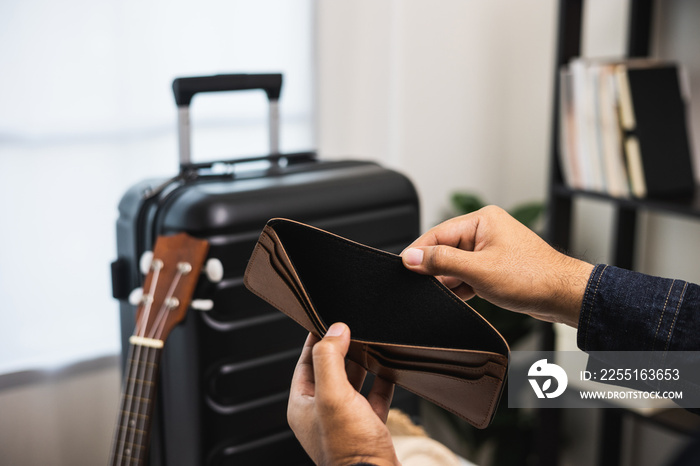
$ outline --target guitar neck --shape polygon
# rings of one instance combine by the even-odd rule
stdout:
[[[131,342],[125,375],[119,414],[113,442],[112,454],[110,460],[110,466],[139,466],[144,465],[148,451],[150,427],[154,404],[159,364],[163,341],[136,337],[131,337]]]
[[[136,324],[134,334],[130,339],[129,355],[126,366],[122,396],[110,461],[110,466],[140,466],[146,463],[151,428],[159,363],[164,342],[172,329],[183,320],[193,295],[209,246],[209,242],[191,237],[184,233],[158,237],[152,254],[141,256],[141,266],[148,270],[141,289],[134,290],[132,294],[140,290],[142,297],[135,296],[138,303],[135,319]]]

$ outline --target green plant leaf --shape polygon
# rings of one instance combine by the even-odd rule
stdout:
[[[516,220],[531,228],[544,212],[544,205],[540,202],[531,202],[529,203],[523,204],[512,209],[510,213]]]
[[[485,445],[490,445],[493,449],[493,463],[502,466],[521,466],[533,463],[533,452],[535,419],[533,413],[523,409],[508,408],[506,389],[493,421],[488,429],[481,430],[473,428],[464,421],[444,410],[444,414],[453,431],[461,438],[469,451],[476,453]],[[507,311],[479,297],[475,297],[468,301],[474,309],[497,329],[511,346],[517,344],[534,330],[536,321],[528,315]],[[533,228],[544,212],[545,208],[543,202],[532,202],[518,205],[510,211],[511,215],[529,228]],[[451,195],[451,204],[458,214],[465,214],[478,210],[486,205],[480,196],[466,192],[457,192]]]
[[[483,200],[478,196],[474,194],[463,192],[457,192],[452,195],[452,205],[460,214],[464,214],[472,212],[480,209],[485,206]]]

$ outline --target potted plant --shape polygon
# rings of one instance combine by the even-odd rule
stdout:
[[[444,410],[444,415],[454,434],[453,438],[460,438],[464,444],[460,450],[468,452],[470,457],[478,456],[483,463],[485,455],[491,464],[501,466],[511,466],[532,464],[533,454],[533,437],[536,420],[533,413],[522,409],[508,408],[506,388],[493,422],[487,429],[481,430],[474,428],[462,420]],[[536,322],[528,315],[507,311],[477,296],[467,302],[500,332],[512,348],[518,345],[536,329]],[[541,202],[527,202],[509,209],[509,214],[535,232],[543,217],[545,205]],[[454,213],[458,215],[466,214],[480,209],[487,204],[477,194],[458,192],[452,195],[451,202]]]

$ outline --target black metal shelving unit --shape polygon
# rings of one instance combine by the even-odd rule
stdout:
[[[694,198],[673,200],[624,198],[616,198],[603,193],[571,189],[564,182],[559,155],[558,109],[559,105],[559,69],[573,58],[580,55],[580,49],[584,0],[559,0],[559,8],[554,87],[554,107],[552,123],[551,155],[547,233],[548,240],[556,246],[568,250],[570,245],[573,204],[576,198],[587,197],[609,202],[615,207],[616,212],[615,225],[613,233],[613,264],[633,270],[637,213],[643,210],[673,213],[700,219],[700,192],[696,192]],[[645,57],[650,55],[650,45],[652,34],[653,0],[635,0],[630,3],[630,9],[627,52],[627,57]]]
[[[609,203],[614,207],[615,215],[612,236],[612,265],[634,270],[634,253],[636,245],[638,212],[643,211],[673,213],[700,219],[700,192],[696,191],[694,199],[672,200],[617,198],[601,193],[571,189],[566,185],[560,164],[558,120],[559,110],[559,69],[581,53],[582,25],[584,0],[558,0],[557,48],[555,62],[554,96],[553,103],[548,200],[547,240],[553,245],[564,250],[570,250],[574,204],[577,198],[590,198]],[[631,0],[630,5],[626,56],[631,57],[650,57],[654,8],[654,0]],[[604,409],[602,415],[598,459],[598,464],[602,466],[620,465],[622,451],[622,435],[623,419],[627,414],[623,409]],[[559,427],[562,413],[557,410],[543,410],[540,416],[540,439],[538,443],[540,466],[553,466],[558,464]],[[554,331],[549,325],[544,331],[543,348],[550,350],[554,349]]]

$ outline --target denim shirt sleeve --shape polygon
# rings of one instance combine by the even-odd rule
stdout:
[[[584,351],[700,351],[700,286],[688,282],[651,276],[599,263],[594,269],[589,279],[581,308],[577,338],[577,345]]]

